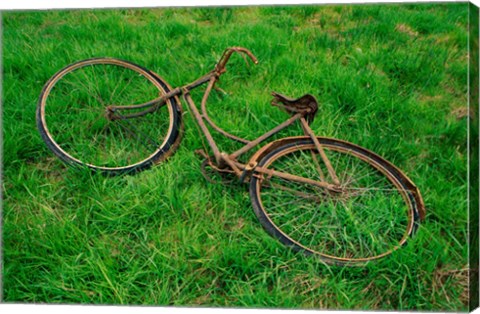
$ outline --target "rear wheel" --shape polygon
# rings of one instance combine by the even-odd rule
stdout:
[[[408,185],[409,179],[395,167],[374,153],[349,143],[325,138],[318,138],[340,181],[340,192],[335,192],[309,184],[290,181],[274,176],[268,177],[259,173],[252,175],[250,193],[255,213],[266,230],[284,244],[296,250],[317,255],[327,262],[338,264],[363,263],[383,257],[403,246],[416,229],[419,220],[418,207],[421,202],[420,195]],[[286,144],[275,149],[260,160],[258,166],[299,176],[310,179],[323,181],[322,177],[327,177],[328,173],[311,139],[302,139],[295,142]]]
[[[171,88],[164,80],[154,73],[130,62],[108,58],[98,58],[85,60],[69,65],[55,74],[45,85],[40,96],[37,109],[37,125],[44,141],[54,154],[70,165],[84,166],[108,174],[117,174],[142,170],[168,157],[175,149],[179,142],[181,133],[181,110],[177,98],[171,98],[154,112],[130,119],[108,119],[106,113],[107,106],[137,105],[145,103],[169,92]],[[119,110],[119,116],[137,113],[145,109]]]

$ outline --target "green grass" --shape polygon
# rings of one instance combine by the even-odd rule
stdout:
[[[450,4],[313,6],[174,9],[86,10],[3,13],[3,302],[124,304],[386,310],[466,310],[468,302],[467,243],[467,45],[468,3]],[[234,58],[219,86],[229,94],[212,93],[209,112],[220,126],[244,138],[255,138],[287,117],[269,105],[271,90],[294,96],[312,92],[321,103],[313,128],[317,134],[348,140],[378,153],[405,171],[421,190],[428,214],[416,237],[392,256],[359,268],[334,267],[290,251],[264,232],[253,212],[246,187],[236,184],[225,186],[206,183],[200,172],[201,159],[192,152],[203,145],[190,115],[184,115],[186,130],[179,149],[169,162],[134,176],[107,178],[67,168],[49,152],[35,127],[35,104],[45,82],[59,69],[79,59],[101,56],[124,58],[153,70],[174,86],[189,82],[211,69],[227,46],[245,46],[261,60],[258,66],[246,68],[242,58]],[[222,149],[229,151],[238,146],[216,136]],[[297,127],[278,136],[300,134]]]

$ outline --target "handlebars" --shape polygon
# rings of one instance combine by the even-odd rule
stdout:
[[[219,61],[215,67],[215,71],[218,73],[222,73],[225,72],[225,68],[226,64],[234,52],[240,53],[247,63],[248,65],[248,62],[245,56],[245,55],[249,57],[252,61],[254,64],[258,64],[258,60],[257,59],[253,54],[252,52],[245,48],[241,47],[230,47],[225,50],[222,56]]]

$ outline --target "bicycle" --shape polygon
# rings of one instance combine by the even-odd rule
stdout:
[[[179,145],[183,130],[181,96],[189,109],[208,144],[213,156],[201,151],[205,159],[201,167],[222,174],[232,174],[244,183],[249,183],[250,196],[255,214],[268,233],[286,246],[309,255],[317,255],[327,263],[345,265],[358,265],[387,256],[406,244],[408,238],[412,236],[425,216],[425,207],[419,190],[401,170],[378,155],[357,145],[338,139],[316,136],[310,127],[318,108],[317,100],[310,94],[295,99],[273,92],[273,103],[291,115],[284,122],[252,141],[235,136],[218,127],[208,116],[206,106],[209,95],[222,74],[226,73],[226,65],[232,55],[238,52],[248,64],[248,58],[256,64],[258,60],[249,50],[241,47],[227,48],[211,71],[192,82],[174,89],[159,75],[134,63],[112,58],[93,58],[73,63],[60,70],[45,84],[39,99],[36,115],[37,125],[42,138],[53,153],[68,165],[84,167],[108,175],[115,175],[142,171],[168,158]],[[238,158],[262,142],[294,123],[300,123],[304,134],[275,140],[263,146],[244,164]],[[220,151],[206,124],[228,138],[241,143],[243,147],[231,153]],[[206,85],[199,109],[192,99],[190,91],[202,85]]]

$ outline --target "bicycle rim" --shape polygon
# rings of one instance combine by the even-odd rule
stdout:
[[[130,119],[110,120],[106,118],[106,107],[110,105],[120,106],[145,103],[169,91],[169,85],[151,72],[132,63],[115,59],[102,58],[81,61],[66,67],[53,76],[45,86],[40,97],[37,113],[37,123],[43,138],[51,150],[64,161],[71,164],[84,165],[96,170],[118,173],[145,168],[165,157],[168,151],[173,149],[179,136],[179,129],[181,124],[179,110],[175,98],[170,99],[166,104],[154,112]],[[119,111],[119,116],[137,113],[145,109]]]
[[[283,180],[275,176],[268,178],[258,174],[252,177],[250,192],[255,213],[266,230],[283,243],[305,253],[318,255],[327,262],[339,264],[348,264],[363,263],[386,256],[406,244],[408,238],[415,231],[418,221],[415,192],[402,183],[408,180],[404,174],[395,169],[390,169],[389,163],[382,163],[377,155],[344,142],[329,139],[319,138],[324,149],[341,182],[342,191],[337,193],[307,184]],[[321,180],[322,175],[328,178],[328,172],[311,140],[307,139],[281,146],[268,154],[259,162],[260,166],[316,180]]]

